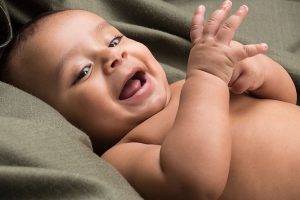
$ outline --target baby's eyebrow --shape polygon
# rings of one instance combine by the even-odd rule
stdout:
[[[96,33],[97,32],[100,31],[100,32],[105,28],[109,26],[112,26],[105,20],[101,21],[95,28]]]

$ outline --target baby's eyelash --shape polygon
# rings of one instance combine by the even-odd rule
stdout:
[[[75,84],[83,78],[88,74],[89,74],[91,69],[91,65],[86,65],[88,66],[84,66],[80,71],[73,83],[73,85]]]
[[[110,41],[112,42],[110,42],[108,47],[115,47],[116,46],[121,42],[123,35],[117,35]]]

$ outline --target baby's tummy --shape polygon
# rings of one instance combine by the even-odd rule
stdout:
[[[231,110],[232,144],[232,153],[231,166],[227,185],[222,199],[265,200],[270,199],[274,200],[293,199],[300,199],[300,111],[299,107],[294,105],[277,101],[267,100],[260,100],[243,97],[234,100],[232,104],[237,103],[238,106]]]

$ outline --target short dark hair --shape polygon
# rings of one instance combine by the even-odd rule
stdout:
[[[9,63],[12,58],[13,60],[14,53],[21,45],[24,42],[35,34],[40,22],[45,19],[57,13],[65,11],[66,10],[53,10],[55,11],[50,11],[42,13],[25,24],[15,33],[15,35],[5,48],[4,46],[2,55],[0,59],[0,80],[9,83],[11,82],[11,78],[9,74]]]

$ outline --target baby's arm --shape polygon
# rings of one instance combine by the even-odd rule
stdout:
[[[231,91],[237,94],[248,92],[252,95],[261,98],[266,98],[279,100],[289,102],[295,104],[297,101],[297,95],[294,83],[289,75],[286,71],[281,65],[270,58],[262,54],[260,54],[241,61],[236,65],[234,70],[233,75],[229,84],[232,88],[231,87]],[[230,46],[242,46],[242,44],[236,41],[232,41]]]
[[[191,31],[191,37],[193,44],[189,59],[186,80],[182,89],[179,106],[174,124],[162,145],[144,144],[135,142],[119,144],[105,153],[103,157],[117,168],[143,197],[147,199],[218,199],[222,193],[226,184],[229,170],[231,154],[231,137],[229,125],[229,90],[228,85],[235,63],[248,57],[253,56],[264,51],[261,45],[246,45],[241,48],[232,48],[228,45],[247,13],[247,7],[243,6],[233,15],[224,21],[231,7],[231,1],[226,1],[219,10],[215,11],[204,27],[203,25],[204,7],[200,5],[193,18],[193,23]]]

